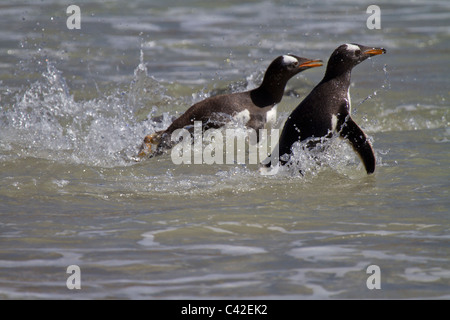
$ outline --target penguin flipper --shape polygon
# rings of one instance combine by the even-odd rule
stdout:
[[[376,161],[374,153],[371,145],[367,139],[367,137],[360,127],[348,116],[341,129],[340,132],[341,137],[348,139],[354,149],[360,157],[365,167],[367,174],[372,174],[375,170],[375,165]]]

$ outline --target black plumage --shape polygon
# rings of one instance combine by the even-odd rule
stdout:
[[[256,132],[263,127],[267,121],[267,113],[278,103],[282,100],[286,84],[294,76],[300,72],[310,68],[321,66],[322,64],[320,60],[313,60],[289,54],[277,57],[269,66],[265,73],[263,80],[260,86],[252,90],[243,92],[215,96],[208,98],[193,105],[182,115],[178,118],[165,130],[146,136],[139,152],[139,157],[150,156],[161,154],[164,150],[168,149],[172,146],[171,135],[175,130],[193,125],[195,121],[202,121],[203,129],[212,128],[218,128],[230,121],[233,117],[242,112],[246,113],[247,118],[245,124],[249,128],[256,130]],[[152,151],[151,144],[157,144],[156,150]]]
[[[373,150],[366,136],[359,126],[354,122],[350,115],[351,111],[351,104],[349,92],[352,68],[372,56],[385,53],[385,49],[368,47],[356,44],[343,44],[334,51],[329,59],[324,77],[320,82],[296,108],[290,115],[286,121],[279,139],[278,150],[280,157],[279,161],[281,165],[286,164],[291,153],[291,147],[295,142],[309,140],[310,147],[325,137],[329,137],[336,132],[343,138],[347,139],[360,157],[368,174],[374,173],[376,159]],[[274,165],[274,158],[267,166]]]

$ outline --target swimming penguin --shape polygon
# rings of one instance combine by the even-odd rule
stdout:
[[[146,136],[142,145],[139,151],[138,157],[142,158],[147,155],[152,156],[160,154],[165,150],[172,147],[171,135],[175,130],[193,125],[195,121],[202,121],[203,129],[212,128],[218,128],[224,125],[235,117],[243,119],[246,126],[253,129],[257,132],[263,127],[270,117],[274,117],[274,106],[282,100],[286,84],[294,76],[300,72],[310,68],[322,66],[321,60],[314,60],[300,57],[290,54],[277,57],[269,66],[265,73],[262,83],[259,87],[249,91],[215,96],[208,98],[193,105],[182,115],[178,118],[165,130]],[[152,144],[157,144],[156,150],[152,152]]]
[[[323,79],[296,108],[290,115],[286,121],[279,139],[278,150],[280,165],[286,164],[291,153],[291,147],[295,142],[309,139],[308,147],[312,147],[324,138],[329,138],[336,132],[343,138],[347,139],[360,157],[368,174],[374,173],[375,167],[375,156],[372,148],[364,133],[351,117],[351,104],[349,91],[352,68],[372,56],[386,53],[385,48],[375,48],[354,44],[343,44],[336,49],[329,58],[326,71]],[[276,161],[275,156],[266,166],[274,165]]]

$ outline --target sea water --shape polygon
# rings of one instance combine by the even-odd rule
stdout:
[[[0,299],[121,299],[211,299],[261,298],[265,299],[450,298],[449,96],[450,4],[446,1],[379,1],[382,29],[367,29],[369,1],[307,1],[297,4],[290,1],[152,1],[85,1],[80,3],[80,29],[67,29],[67,4],[51,0],[19,3],[0,1]],[[165,128],[192,104],[214,94],[249,90],[260,84],[266,68],[276,56],[288,53],[326,61],[333,50],[344,42],[384,47],[388,54],[369,59],[352,70],[352,118],[361,126],[372,142],[377,160],[376,172],[368,177],[358,157],[344,140],[332,140],[324,152],[313,153],[298,147],[294,155],[299,167],[268,176],[261,173],[256,165],[234,163],[214,164],[174,164],[169,154],[138,162],[134,160],[144,136]],[[285,96],[278,107],[277,128],[322,77],[326,66],[305,71],[289,81]],[[79,266],[79,290],[68,285],[68,266]],[[369,285],[373,280],[379,284],[379,289]],[[378,266],[376,275],[369,266]]]

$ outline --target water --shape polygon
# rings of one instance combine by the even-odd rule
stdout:
[[[81,30],[66,29],[66,5],[56,0],[15,3],[0,1],[0,218],[0,297],[6,299],[98,298],[160,299],[247,298],[293,299],[412,298],[450,298],[449,101],[450,4],[446,1],[380,1],[382,30],[366,29],[368,1],[306,1],[300,5],[287,1],[229,1],[218,4],[199,0],[183,1],[81,2]],[[137,163],[132,160],[143,137],[168,125],[171,117],[183,113],[191,104],[217,92],[246,90],[258,85],[268,64],[278,55],[290,52],[306,57],[326,59],[338,45],[350,42],[386,47],[388,54],[372,58],[354,69],[352,79],[353,116],[373,141],[378,164],[374,175],[367,176],[358,158],[344,141],[334,140],[324,155],[297,150],[303,175],[287,169],[274,176],[263,176],[253,165],[174,165],[169,155]],[[278,107],[278,125],[323,76],[324,68],[314,68],[289,81],[288,93]],[[78,265],[81,270],[81,290],[69,290],[66,285],[68,265]],[[366,284],[369,265],[379,265],[381,289],[369,290]],[[161,123],[153,122],[150,117],[164,115]]]

